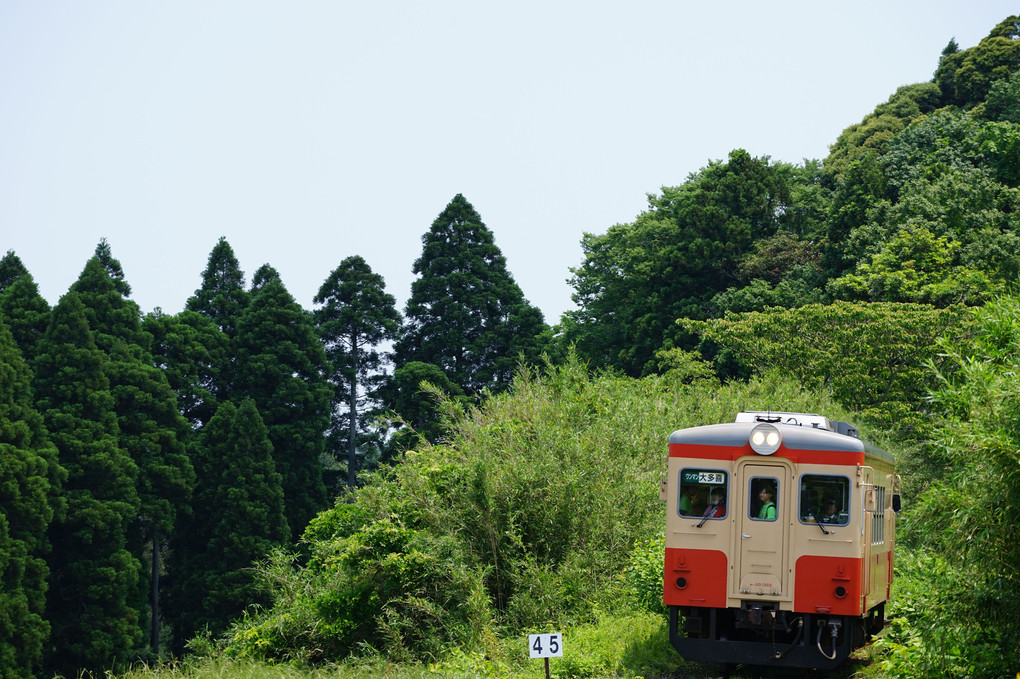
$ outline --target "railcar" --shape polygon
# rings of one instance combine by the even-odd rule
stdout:
[[[861,440],[854,426],[814,414],[786,412],[741,412],[734,422],[676,430],[669,438],[668,472],[659,493],[667,505],[663,600],[669,611],[670,642],[685,659],[730,664],[833,668],[882,628],[893,576],[895,517],[900,508],[899,483],[892,455]]]

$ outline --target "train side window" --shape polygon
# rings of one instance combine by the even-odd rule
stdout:
[[[876,510],[872,516],[872,544],[881,544],[885,542],[884,531],[885,526],[886,492],[885,486],[878,486],[873,489],[876,494]]]
[[[771,477],[754,477],[750,479],[748,512],[751,519],[772,521],[776,520],[778,513],[777,509],[779,500],[779,486],[778,479]]]
[[[850,508],[850,479],[844,476],[804,474],[800,482],[800,507],[799,516],[802,523],[821,523],[835,525],[845,525],[849,524]]]
[[[725,471],[717,470],[684,468],[680,472],[679,485],[678,512],[681,516],[695,518],[707,517],[712,519],[723,518],[727,515],[728,477]]]

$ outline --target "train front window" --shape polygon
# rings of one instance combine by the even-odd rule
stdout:
[[[840,476],[806,474],[801,477],[800,488],[800,521],[807,523],[818,523],[836,525],[845,525],[849,524],[850,496],[850,482],[848,477]]]
[[[758,520],[775,521],[778,515],[779,489],[778,479],[771,477],[753,477],[750,481],[748,500],[748,512],[751,519]]]
[[[728,484],[726,471],[687,468],[681,470],[680,475],[678,507],[678,513],[684,517],[717,519],[726,517],[727,512]]]

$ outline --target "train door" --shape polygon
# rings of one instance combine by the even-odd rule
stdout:
[[[735,565],[737,596],[748,595],[780,596],[788,594],[787,540],[792,493],[789,481],[791,472],[782,464],[761,464],[756,461],[741,464],[738,483],[733,486],[740,488],[739,511],[734,512],[740,538],[738,561]]]

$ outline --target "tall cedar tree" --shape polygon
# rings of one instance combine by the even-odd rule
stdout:
[[[0,480],[0,577],[0,662],[0,675],[6,679],[33,677],[42,668],[43,652],[51,629],[45,618],[45,604],[49,570],[46,560],[49,552],[48,527],[62,504],[60,493],[65,473],[57,461],[57,450],[49,440],[41,416],[34,407],[30,373],[0,315]]]
[[[119,431],[105,366],[105,355],[96,345],[90,332],[84,306],[76,292],[67,292],[58,303],[34,366],[37,403],[68,476],[64,488],[67,515],[51,524],[51,581],[47,603],[47,616],[52,626],[47,669],[73,676],[80,669],[101,670],[137,652],[142,641],[140,612],[130,604],[137,592],[141,565],[128,549],[128,525],[138,517],[137,466],[118,443]]]
[[[13,283],[28,272],[23,263],[13,250],[8,250],[4,257],[0,259],[0,292],[4,291]]]
[[[381,343],[396,339],[401,321],[394,297],[386,292],[383,277],[373,272],[362,256],[352,256],[343,260],[322,285],[313,301],[324,306],[314,311],[314,319],[327,356],[330,378],[335,390],[329,437],[329,444],[337,454],[346,450],[348,487],[353,488],[356,482],[358,437],[366,428],[366,415],[371,414],[371,394],[364,395],[378,379],[385,358],[377,349]]]
[[[204,629],[217,636],[251,604],[263,603],[253,580],[253,563],[287,540],[289,532],[284,512],[282,481],[273,461],[273,448],[266,428],[252,399],[246,397],[238,407],[230,402],[223,403],[198,436],[192,450],[197,479],[194,500],[195,514],[182,520],[184,529],[178,533],[171,556],[171,567],[166,590],[169,604],[175,611],[172,621],[175,650],[180,653],[189,639]]]
[[[250,295],[245,289],[245,278],[233,250],[225,238],[221,237],[209,255],[207,267],[202,274],[202,285],[186,303],[185,310],[197,312],[212,319],[229,340],[233,341],[237,333],[237,322],[250,301]],[[225,363],[217,367],[218,380],[213,391],[215,396],[220,400],[228,398],[233,381],[232,364],[228,359]]]
[[[395,347],[398,367],[415,361],[434,364],[471,396],[486,390],[499,391],[509,386],[521,354],[529,361],[537,361],[546,328],[541,311],[529,304],[507,268],[505,259],[478,213],[462,195],[458,193],[423,236],[423,254],[415,261],[413,271],[421,276],[413,282],[405,313],[406,326]]]
[[[238,321],[234,349],[237,370],[235,384],[236,393],[252,398],[268,430],[276,466],[283,479],[286,515],[294,537],[298,537],[312,517],[326,507],[326,493],[323,475],[322,455],[325,448],[324,434],[329,426],[330,387],[326,380],[326,359],[324,350],[316,335],[311,314],[300,307],[286,289],[275,270],[265,264],[252,279],[256,286],[249,305]]]
[[[188,424],[178,410],[175,395],[162,371],[156,368],[148,350],[153,338],[142,328],[139,310],[135,303],[124,298],[131,293],[119,263],[112,255],[108,244],[103,240],[71,289],[82,299],[91,331],[98,347],[106,354],[104,369],[109,381],[118,423],[120,447],[131,456],[139,470],[137,490],[141,504],[138,519],[130,524],[129,547],[137,560],[149,564],[149,577],[143,578],[134,605],[141,610],[148,610],[150,648],[159,654],[159,564],[162,542],[174,528],[177,514],[186,508],[195,479],[183,442],[189,432]]]
[[[20,259],[13,251],[9,251],[0,261],[0,314],[4,319],[25,361],[31,364],[38,352],[38,346],[45,334],[49,324],[51,308],[39,292],[38,287]]]

